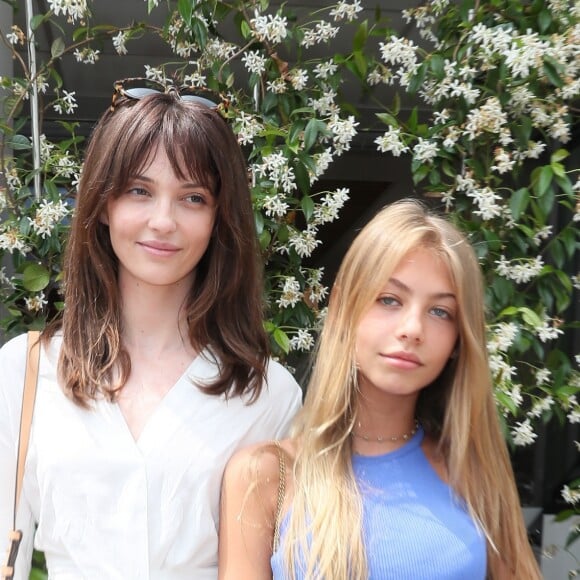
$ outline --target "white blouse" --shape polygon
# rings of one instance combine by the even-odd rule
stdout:
[[[100,400],[89,410],[82,409],[65,396],[57,383],[56,374],[60,338],[54,338],[48,351],[42,351],[36,403],[22,495],[17,515],[17,525],[24,533],[16,567],[15,580],[28,579],[33,544],[45,554],[51,580],[182,580],[215,580],[217,576],[217,540],[220,488],[224,466],[236,449],[259,441],[283,437],[301,402],[301,391],[291,375],[278,362],[269,362],[267,384],[258,400],[249,406],[239,397],[207,396],[191,382],[211,378],[218,372],[215,363],[202,354],[193,361],[187,371],[165,396],[135,442],[117,404]],[[15,467],[26,352],[25,334],[8,342],[0,351],[0,555],[12,524]]]

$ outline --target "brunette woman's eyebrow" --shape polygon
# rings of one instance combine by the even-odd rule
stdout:
[[[179,185],[182,189],[197,188],[201,188],[205,189],[209,191],[208,187],[199,182],[183,182]],[[152,178],[142,175],[134,175],[130,177],[130,181],[140,181],[152,184],[154,184],[156,180]]]
[[[401,281],[395,278],[390,278],[388,282],[392,284],[407,293],[411,293],[413,291],[408,286]],[[437,299],[446,299],[444,298],[452,299],[456,301],[457,299],[455,294],[451,292],[437,292],[429,295],[431,297]]]

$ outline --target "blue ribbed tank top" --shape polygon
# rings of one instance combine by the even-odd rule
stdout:
[[[427,459],[421,447],[425,432],[421,428],[404,446],[387,454],[375,456],[353,455],[353,468],[363,501],[363,514],[364,536],[370,580],[484,580],[486,575],[486,544],[484,536],[466,511],[464,504],[454,493],[450,486],[441,480]],[[281,543],[270,560],[274,580],[286,580],[283,551],[284,535],[288,517],[281,524]],[[306,578],[298,572],[298,579]]]

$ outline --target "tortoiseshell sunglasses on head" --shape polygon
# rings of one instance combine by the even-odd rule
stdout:
[[[171,84],[165,84],[148,78],[135,77],[115,81],[111,105],[112,112],[117,105],[117,101],[120,96],[135,100],[139,100],[149,95],[156,94],[172,94],[185,101],[197,103],[212,109],[227,107],[227,101],[218,94],[207,89],[187,86],[178,86]]]

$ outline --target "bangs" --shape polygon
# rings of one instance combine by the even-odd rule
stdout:
[[[208,189],[217,200],[219,196],[221,181],[216,161],[212,153],[216,145],[212,141],[211,134],[208,130],[208,123],[216,123],[210,115],[214,113],[205,107],[191,103],[175,102],[174,107],[167,107],[166,102],[146,110],[141,123],[134,123],[131,118],[132,114],[123,117],[120,109],[116,114],[117,146],[111,162],[108,192],[115,196],[119,195],[125,188],[131,179],[148,168],[155,158],[160,148],[165,151],[175,174],[179,179],[197,182]],[[134,109],[147,102],[146,98],[135,103]]]

